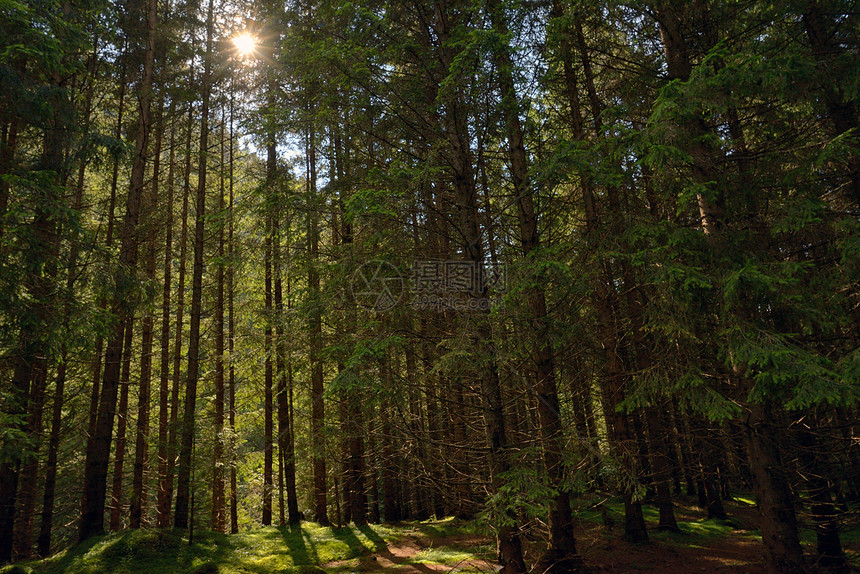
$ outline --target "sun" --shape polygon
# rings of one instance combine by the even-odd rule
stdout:
[[[257,47],[257,42],[256,37],[246,32],[233,37],[232,42],[239,55],[245,57],[252,55],[255,51]]]

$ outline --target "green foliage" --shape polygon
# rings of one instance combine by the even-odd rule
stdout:
[[[550,502],[557,493],[554,489],[547,485],[547,478],[543,471],[531,465],[519,464],[499,476],[501,485],[489,498],[481,515],[481,519],[490,525],[515,525],[521,516],[545,519]]]

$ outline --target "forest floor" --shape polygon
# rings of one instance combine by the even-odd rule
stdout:
[[[127,531],[98,537],[44,560],[20,564],[13,570],[0,568],[0,573],[67,574],[125,573],[254,574],[295,572],[301,574],[343,574],[363,572],[386,572],[404,574],[429,574],[443,572],[495,572],[493,538],[479,523],[450,519],[383,525],[370,525],[333,528],[304,522],[300,527],[265,527],[228,536],[207,531],[196,532],[193,546],[188,544],[187,532],[147,530]],[[620,540],[622,517],[619,503],[611,500],[605,502],[615,526],[605,527],[600,510],[601,499],[580,500],[582,506],[575,510],[578,549],[592,571],[617,573],[652,572],[675,574],[706,572],[739,572],[756,574],[764,572],[757,511],[751,500],[741,497],[726,503],[729,520],[702,519],[700,510],[682,498],[675,509],[681,533],[656,532],[656,510],[647,505],[643,507],[651,538],[649,544],[631,544]],[[854,515],[841,534],[847,555],[855,568],[860,566],[860,520]],[[525,534],[527,559],[531,564],[540,550],[540,527]],[[805,553],[814,554],[814,533],[807,527],[802,532]]]

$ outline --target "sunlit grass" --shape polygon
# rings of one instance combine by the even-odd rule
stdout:
[[[255,574],[276,573],[321,574],[325,572],[352,572],[364,569],[371,555],[383,555],[397,542],[414,538],[428,541],[429,547],[403,562],[417,564],[440,564],[457,571],[468,571],[470,562],[487,558],[492,552],[491,546],[462,544],[460,540],[481,536],[479,523],[447,519],[407,523],[396,526],[366,525],[337,528],[306,522],[300,526],[266,527],[231,535],[196,530],[193,545],[188,546],[188,531],[141,529],[95,537],[86,543],[75,546],[44,560],[24,563],[15,566],[14,574],[94,574],[98,573],[125,574],[141,573],[150,574]],[[0,574],[5,574],[6,569],[0,568]],[[327,564],[338,564],[333,569]]]
[[[739,502],[748,506],[755,506],[756,503],[752,496],[735,494],[732,498],[735,502]]]
[[[91,574],[107,572],[118,574],[134,573],[159,574],[191,573],[200,570],[214,572],[210,567],[216,564],[219,574],[235,574],[297,572],[317,570],[316,565],[331,561],[349,559],[375,552],[384,547],[399,533],[396,528],[376,525],[339,528],[326,527],[304,522],[300,527],[267,527],[232,535],[201,531],[196,532],[193,546],[188,546],[187,531],[162,531],[143,529],[97,537],[86,544],[73,547],[45,560],[28,563],[21,565],[36,574]]]

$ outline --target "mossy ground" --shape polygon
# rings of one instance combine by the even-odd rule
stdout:
[[[234,535],[228,535],[205,531],[195,531],[194,544],[189,546],[187,531],[142,529],[101,536],[44,560],[21,564],[23,568],[36,574],[91,574],[100,573],[123,574],[142,573],[149,574],[184,573],[255,574],[311,571],[319,564],[368,554],[384,548],[395,539],[399,529],[380,525],[338,528],[326,527],[304,522],[301,526],[260,528]]]
[[[479,522],[447,519],[386,525],[369,525],[334,528],[306,522],[298,526],[260,528],[233,535],[196,531],[193,545],[188,544],[188,531],[141,529],[97,537],[48,558],[0,569],[0,574],[133,574],[262,574],[266,573],[349,574],[356,572],[397,572],[402,574],[492,571],[495,550],[491,532]],[[706,519],[692,501],[679,497],[675,510],[681,533],[656,531],[657,511],[650,504],[642,505],[651,541],[643,546],[620,541],[624,510],[618,499],[581,498],[575,511],[577,546],[588,564],[617,573],[654,569],[666,572],[693,572],[701,570],[762,572],[761,536],[757,523],[757,512],[751,499],[740,496],[726,503],[729,520]],[[860,525],[856,519],[843,526],[842,537],[848,559],[857,566],[860,543]],[[537,525],[524,536],[530,562],[544,549],[544,529]],[[814,556],[814,535],[808,527],[801,530],[806,555]],[[600,507],[605,505],[616,526],[604,526]]]

